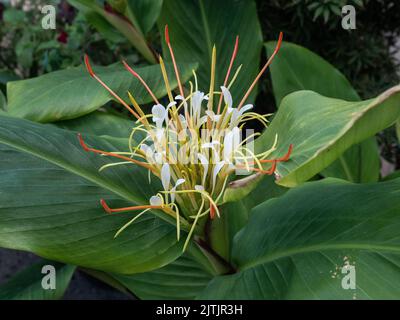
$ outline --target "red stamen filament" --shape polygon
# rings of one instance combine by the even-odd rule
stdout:
[[[87,57],[86,53],[84,59],[86,67],[90,75],[98,81],[107,91],[123,105],[126,109],[130,111],[130,113],[136,117],[138,119],[140,119],[140,116],[121,98],[110,88],[94,73],[92,68],[90,64],[88,56]]]
[[[280,158],[274,159],[269,160],[269,159],[264,160],[260,160],[261,163],[270,163],[275,161],[278,162],[284,162],[288,161],[292,152],[293,148],[293,144],[290,144],[290,145],[287,152],[284,156]]]
[[[232,53],[231,59],[223,85],[225,87],[226,87],[234,61],[236,57],[238,49],[239,36],[236,36],[236,39],[234,49]],[[218,113],[219,115],[221,106],[222,102],[223,96],[221,93],[220,97],[217,110],[217,115]]]
[[[168,29],[168,25],[166,25],[165,28],[165,39],[170,52],[171,57],[174,68],[175,73],[177,80],[178,85],[180,93],[181,96],[184,97],[184,94],[182,86],[180,79],[179,73],[174,55],[172,47],[170,43],[170,41]]]
[[[278,52],[281,46],[282,41],[283,37],[283,33],[281,32],[280,31],[278,42],[273,53],[270,57],[257,76],[242,99],[238,107],[238,110],[240,110],[260,78],[267,68],[272,62],[275,56]]]
[[[159,104],[159,102],[158,100],[152,91],[140,75],[136,72],[123,60],[122,62],[125,68],[135,77],[139,80],[148,92],[156,104]]]
[[[135,206],[127,207],[112,209],[108,206],[104,199],[101,199],[100,202],[102,206],[107,213],[123,212],[140,210],[149,209],[161,209],[162,207],[163,206],[149,205]]]
[[[128,157],[113,153],[100,150],[88,147],[85,143],[80,133],[78,133],[78,136],[80,144],[84,150],[88,152],[92,152],[104,155],[118,158],[126,161],[131,162],[146,168],[154,172],[154,169],[147,163],[136,160]]]
[[[249,168],[251,171],[258,172],[262,174],[272,175],[275,171],[276,170],[276,166],[277,162],[275,161],[273,161],[271,168],[267,170],[265,170],[257,168]]]

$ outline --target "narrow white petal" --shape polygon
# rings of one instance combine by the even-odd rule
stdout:
[[[215,166],[213,170],[213,178],[212,185],[212,189],[213,191],[216,183],[216,178],[218,174],[221,170],[225,164],[225,161],[221,161],[219,162],[215,165]]]
[[[243,106],[239,111],[239,116],[240,116],[245,112],[253,108],[253,105],[251,104],[247,104]]]
[[[205,184],[205,180],[208,172],[208,161],[206,157],[203,154],[199,153],[198,152],[198,157],[200,160],[201,164],[203,167],[203,172],[202,183]]]
[[[224,97],[225,104],[229,107],[227,108],[231,108],[232,106],[232,97],[229,91],[226,87],[222,86],[221,85],[221,89]]]
[[[177,187],[185,182],[185,181],[186,180],[181,178],[177,180],[175,184],[175,187],[173,188],[177,188]]]
[[[177,102],[175,101],[173,101],[168,104],[166,109],[168,109],[173,106],[177,104]]]
[[[232,131],[230,131],[225,135],[224,140],[224,146],[223,155],[223,159],[228,162],[230,161],[230,157],[232,152],[233,144],[233,135]]]
[[[170,186],[170,181],[171,177],[170,172],[170,167],[168,163],[166,163],[162,166],[161,173],[161,180],[164,190],[168,191]]]
[[[175,195],[174,191],[178,188],[177,187],[185,182],[185,179],[178,179],[175,184],[175,186],[170,190],[172,191],[171,196],[171,201],[174,202],[175,200],[176,193]]]

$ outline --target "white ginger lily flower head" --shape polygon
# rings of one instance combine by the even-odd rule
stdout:
[[[214,46],[212,55],[210,88],[207,93],[198,90],[197,75],[193,70],[195,85],[190,81],[190,89],[183,87],[168,36],[166,31],[166,38],[173,62],[179,93],[174,97],[163,61],[160,57],[160,65],[169,101],[164,107],[143,79],[129,66],[123,62],[127,70],[142,83],[154,101],[150,114],[146,114],[130,93],[128,95],[133,106],[129,105],[102,81],[93,71],[86,55],[85,62],[89,73],[119,102],[137,119],[129,139],[129,152],[108,152],[88,147],[80,136],[81,145],[85,150],[121,159],[122,162],[105,165],[102,169],[118,164],[123,165],[134,164],[148,171],[149,177],[156,176],[161,182],[162,190],[149,198],[149,204],[123,208],[110,209],[103,199],[102,204],[108,213],[125,211],[144,210],[119,230],[117,235],[142,214],[150,210],[158,210],[165,213],[170,218],[176,220],[178,240],[182,226],[188,233],[184,248],[195,231],[199,219],[208,217],[212,219],[220,215],[218,207],[221,203],[229,180],[234,178],[236,170],[245,168],[249,173],[262,174],[274,174],[277,163],[289,160],[291,147],[286,155],[280,158],[267,159],[276,148],[277,141],[265,151],[257,153],[247,147],[247,142],[259,134],[253,133],[242,140],[242,129],[248,120],[259,120],[266,128],[267,124],[266,116],[250,111],[254,105],[244,104],[259,78],[271,62],[278,50],[282,39],[281,34],[277,48],[239,103],[234,100],[230,91],[240,70],[240,65],[234,75],[230,77],[237,51],[238,37],[224,82],[220,87],[220,91],[215,91],[213,86],[215,80],[216,50]],[[135,140],[145,132],[145,137]]]

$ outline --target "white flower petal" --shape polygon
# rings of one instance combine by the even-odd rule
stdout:
[[[185,129],[187,128],[187,122],[185,116],[184,116],[180,114],[179,117],[180,120],[184,130]]]
[[[177,187],[185,182],[185,181],[186,180],[181,178],[177,180],[175,184],[174,188],[178,188]]]
[[[204,93],[199,91],[197,91],[193,93],[191,101],[192,103],[192,115],[194,118],[198,118],[200,114],[201,108],[201,104],[204,99]]]
[[[156,119],[163,119],[165,118],[166,110],[161,104],[157,104],[153,106],[152,109],[153,120]]]
[[[156,152],[154,155],[154,159],[155,163],[160,164],[162,163],[163,157],[162,153]]]
[[[168,163],[166,163],[162,166],[161,173],[161,180],[164,190],[168,191],[170,186],[170,181],[171,177],[170,172],[170,167]]]
[[[175,197],[176,195],[173,191],[175,191],[177,187],[185,182],[185,179],[184,179],[180,178],[182,179],[178,179],[175,184],[175,186],[170,190],[172,191],[171,195],[171,201],[173,202],[175,201]]]
[[[240,116],[245,112],[253,108],[253,105],[251,104],[247,104],[243,106],[239,111],[239,116]]]
[[[168,104],[166,109],[168,109],[173,106],[177,104],[177,102],[175,101],[173,101]]]
[[[229,162],[232,151],[233,145],[233,135],[232,131],[230,131],[225,135],[224,139],[224,143],[223,158],[225,161]]]
[[[225,164],[225,161],[221,161],[219,162],[218,162],[215,166],[213,170],[213,176],[212,185],[212,189],[213,191],[216,183],[216,178],[218,174],[221,170]]]
[[[203,172],[202,183],[205,184],[205,180],[208,172],[208,166],[209,164],[207,159],[203,154],[199,153],[198,152],[198,157],[200,161],[202,166],[203,166]]]
[[[198,127],[202,127],[200,126],[207,122],[207,120],[208,116],[204,116],[200,118],[200,120],[197,125]]]
[[[161,206],[163,204],[163,200],[160,196],[156,195],[151,197],[149,203],[150,201],[150,205],[157,206]]]
[[[225,104],[229,107],[227,108],[231,108],[232,106],[232,97],[229,91],[226,87],[222,86],[221,85],[221,89],[224,97]]]

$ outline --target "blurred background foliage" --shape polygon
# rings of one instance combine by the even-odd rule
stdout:
[[[258,0],[259,15],[265,40],[273,39],[279,31],[283,31],[286,40],[300,44],[319,54],[345,74],[362,98],[370,98],[385,89],[398,83],[400,79],[398,73],[399,61],[396,61],[394,53],[398,49],[396,41],[400,34],[400,2],[383,0],[354,0],[350,1],[336,0],[278,0],[266,1]],[[341,7],[347,4],[353,5],[356,9],[356,30],[344,30],[341,26]]]

